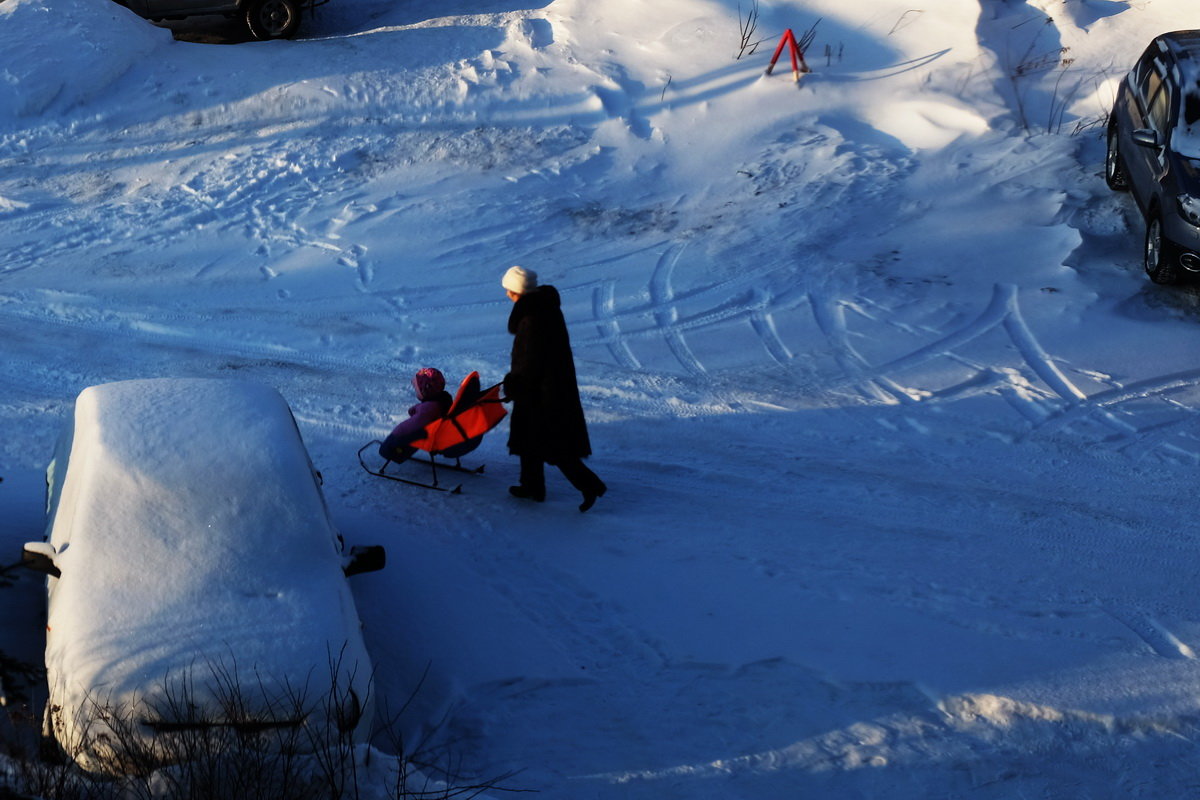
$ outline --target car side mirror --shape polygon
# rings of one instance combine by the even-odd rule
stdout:
[[[1151,129],[1137,129],[1131,134],[1132,140],[1137,144],[1146,147],[1158,149],[1162,146],[1158,132]]]
[[[24,544],[22,564],[28,568],[57,578],[61,576],[61,572],[55,563],[56,550],[49,542],[31,542]]]
[[[373,546],[360,546],[352,547],[349,554],[343,561],[343,572],[347,577],[358,574],[380,570],[384,568],[386,561],[385,550],[383,546],[375,545]]]

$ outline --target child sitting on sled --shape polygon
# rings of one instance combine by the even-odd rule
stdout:
[[[445,416],[454,401],[445,389],[445,378],[438,369],[427,367],[416,372],[412,380],[418,402],[408,409],[409,417],[396,426],[379,447],[379,453],[385,459],[399,463],[412,456],[418,450],[410,444],[424,438],[429,424]]]
[[[483,472],[482,466],[473,469],[461,466],[459,459],[479,446],[484,435],[498,424],[507,414],[500,396],[501,383],[482,389],[478,372],[473,371],[463,379],[453,400],[445,390],[445,381],[442,373],[432,368],[423,368],[411,379],[419,402],[410,408],[408,418],[399,424],[383,443],[373,439],[358,450],[359,464],[370,474],[409,484],[458,493],[462,486],[451,489],[439,486],[437,476],[437,458],[453,459],[455,463],[442,466],[449,469],[476,474]],[[430,465],[433,471],[432,483],[424,483],[384,473],[389,463],[407,461],[421,461]],[[376,470],[363,460],[363,452],[373,446],[378,446],[378,452],[387,462]],[[413,458],[418,450],[428,453],[429,459]]]

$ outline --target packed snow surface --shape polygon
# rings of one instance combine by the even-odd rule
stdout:
[[[41,476],[73,398],[86,386],[129,378],[238,376],[278,388],[294,411],[346,543],[386,545],[388,569],[352,579],[382,704],[394,711],[418,691],[399,725],[427,731],[472,777],[519,771],[507,784],[567,800],[837,797],[1180,797],[1194,792],[1200,730],[1200,541],[1189,496],[1200,459],[1200,303],[1195,287],[1155,287],[1141,272],[1142,220],[1130,197],[1109,192],[1102,177],[1104,119],[1120,79],[1156,33],[1200,26],[1194,0],[761,1],[747,48],[741,46],[750,4],[733,0],[336,0],[320,8],[295,41],[217,45],[177,22],[178,39],[106,0],[0,1],[0,430],[0,534],[12,553],[42,533]],[[507,496],[518,474],[501,425],[468,460],[488,467],[455,497],[378,479],[358,468],[356,449],[386,433],[412,403],[408,378],[424,365],[498,382],[508,368],[507,301],[498,281],[512,263],[533,269],[561,291],[605,497],[581,516],[577,496],[553,470],[544,505]],[[4,649],[40,659],[39,581],[4,590]],[[787,62],[763,74],[784,29],[813,34],[798,85]]]

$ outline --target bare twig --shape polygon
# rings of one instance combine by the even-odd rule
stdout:
[[[740,1],[738,7],[740,43],[738,53],[734,60],[739,60],[746,55],[753,55],[760,42],[754,39],[759,17],[759,0],[752,0],[747,12],[743,16],[743,9]]]
[[[919,9],[908,9],[898,18],[896,22],[889,31],[888,35],[891,35],[902,28],[907,26],[913,20],[908,20],[909,15],[914,15],[919,16],[925,12]]]
[[[64,708],[49,707],[48,716],[60,742],[68,742],[71,750],[55,762],[42,761],[34,751],[5,741],[8,769],[0,774],[0,798],[8,791],[59,800],[349,800],[384,796],[398,800],[440,800],[525,791],[500,784],[516,775],[510,772],[491,778],[469,777],[451,742],[431,747],[425,741],[413,752],[405,747],[397,717],[391,718],[384,732],[395,746],[396,781],[389,786],[363,785],[363,768],[372,750],[361,748],[360,715],[368,698],[360,698],[350,687],[355,684],[354,665],[344,663],[344,651],[330,656],[331,680],[299,686],[272,681],[255,670],[241,670],[233,660],[199,667],[164,680],[131,702],[118,702],[113,697],[89,696],[78,718],[66,720]],[[420,684],[401,710],[410,706]],[[37,729],[32,716],[23,723]]]
[[[820,17],[797,39],[798,46],[802,53],[807,53],[808,50],[815,38],[817,28],[822,20]]]

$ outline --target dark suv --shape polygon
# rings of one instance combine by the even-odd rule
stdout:
[[[1107,129],[1106,181],[1112,190],[1130,190],[1144,216],[1146,227],[1144,254],[1145,271],[1155,283],[1173,284],[1192,273],[1200,273],[1200,30],[1169,32],[1155,38],[1120,85]]]
[[[254,38],[262,40],[292,37],[299,28],[302,12],[328,0],[116,0],[138,15],[151,20],[178,19],[195,16],[222,15],[241,18]]]

